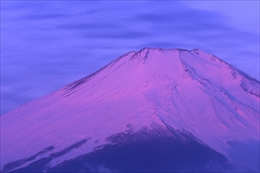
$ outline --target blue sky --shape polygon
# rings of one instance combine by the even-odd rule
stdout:
[[[138,50],[144,47],[178,48],[189,49],[197,48],[215,55],[259,80],[259,1],[231,1],[115,1],[1,1],[1,115],[22,104],[54,91],[71,82],[92,73],[121,55],[132,50]]]

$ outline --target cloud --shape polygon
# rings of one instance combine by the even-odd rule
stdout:
[[[52,13],[48,14],[35,14],[23,16],[23,19],[30,20],[35,20],[50,19],[54,19],[63,17],[66,15],[60,14],[55,14]]]
[[[39,93],[46,94],[62,86],[97,70],[115,58],[129,51],[142,49],[144,47],[180,48],[187,49],[198,48],[213,54],[234,65],[259,80],[259,33],[255,33],[235,27],[229,23],[229,19],[225,15],[218,11],[211,11],[206,8],[202,9],[196,9],[184,3],[177,1],[135,1],[131,2],[105,1],[79,1],[75,2],[69,1],[47,1],[41,2],[23,1],[21,2],[15,1],[10,3],[3,3],[1,7],[1,72],[2,84],[4,88],[12,88],[9,79],[17,79],[16,84],[18,88],[24,86],[33,91],[30,98],[35,98],[40,95],[35,93],[36,87]],[[47,87],[41,87],[50,81],[54,81]],[[7,96],[3,99],[16,99],[15,97]],[[17,94],[18,90],[14,90],[9,93]],[[7,104],[3,104],[2,109],[8,108]],[[24,95],[24,102],[27,101],[26,95]],[[24,103],[19,98],[19,103]]]

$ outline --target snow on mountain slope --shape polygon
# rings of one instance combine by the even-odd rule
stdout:
[[[260,110],[259,105],[260,93],[259,89],[260,85],[258,81],[248,76],[234,67],[214,56],[197,49],[191,51],[179,49],[151,49],[145,48],[137,52],[132,51],[120,57],[98,71],[84,78],[70,84],[57,91],[22,106],[13,111],[1,116],[1,170],[10,170],[23,167],[37,160],[58,152],[65,152],[49,162],[51,166],[56,165],[66,160],[74,158],[85,153],[90,153],[96,147],[109,143],[107,139],[111,135],[128,131],[131,129],[131,133],[135,133],[146,127],[152,130],[154,126],[165,128],[170,127],[174,129],[191,133],[198,139],[215,150],[223,154],[232,161],[237,157],[234,149],[237,141],[251,145],[250,141],[255,141],[259,143],[259,118]],[[67,147],[75,145],[76,149]],[[238,159],[237,163],[244,162]],[[253,165],[255,170],[260,169]]]

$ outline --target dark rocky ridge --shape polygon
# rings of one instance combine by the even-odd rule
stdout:
[[[130,130],[123,133],[118,133],[107,138],[107,141],[111,142],[111,144],[98,147],[93,152],[79,156],[77,158],[65,161],[60,164],[53,167],[49,167],[48,164],[54,157],[52,155],[41,159],[23,168],[11,171],[9,173],[24,172],[40,173],[45,172],[49,173],[58,172],[105,172],[109,171],[114,172],[178,172],[197,171],[201,172],[218,171],[223,171],[230,168],[227,158],[223,155],[202,143],[190,134],[184,131],[183,132],[172,129],[167,129],[157,128],[152,130],[145,127],[143,129],[135,133]]]

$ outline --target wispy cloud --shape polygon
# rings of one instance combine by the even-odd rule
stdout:
[[[2,2],[1,13],[1,68],[2,88],[12,88],[10,80],[14,81],[18,89],[0,91],[3,93],[1,108],[3,113],[25,102],[41,95],[33,91],[38,89],[38,93],[46,94],[70,82],[93,72],[120,55],[132,50],[138,50],[144,47],[181,48],[188,49],[198,48],[214,54],[253,76],[259,80],[259,33],[241,29],[230,24],[230,20],[224,13],[210,11],[206,8],[202,9],[194,8],[184,3],[177,1],[135,1],[131,2],[111,1],[43,1],[39,2],[25,1]],[[16,94],[24,90],[33,92],[22,95]],[[49,87],[44,86],[47,82]]]

